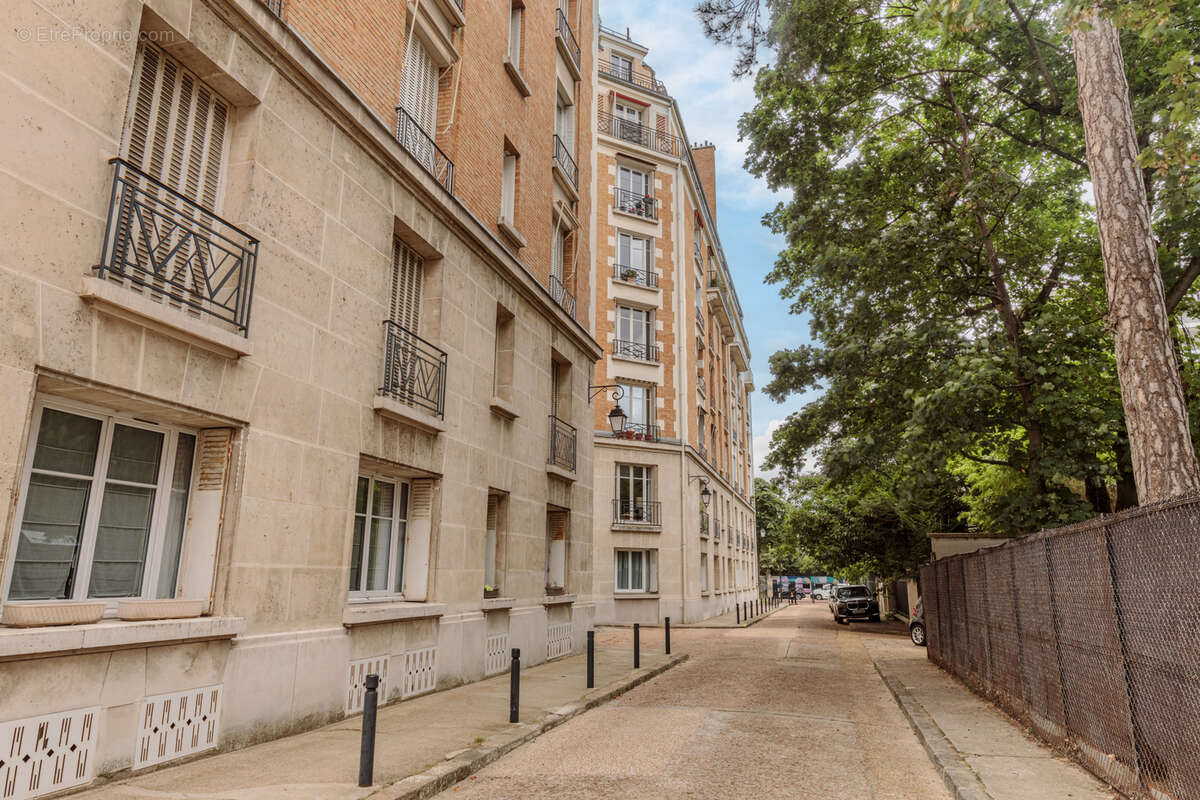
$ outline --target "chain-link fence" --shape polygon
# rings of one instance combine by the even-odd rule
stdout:
[[[1180,800],[1200,797],[1200,497],[1191,497],[1031,535],[985,551],[942,559],[920,570],[929,658],[999,705],[1129,797]]]

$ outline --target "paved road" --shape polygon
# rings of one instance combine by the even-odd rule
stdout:
[[[907,635],[902,626],[861,624],[838,628],[823,605],[801,604],[781,611],[751,628],[730,630],[678,630],[673,633],[674,650],[690,653],[690,660],[611,703],[565,723],[439,796],[443,798],[505,799],[656,798],[852,798],[856,800],[949,800],[949,794],[874,668],[864,644],[875,638]],[[630,634],[624,630],[598,633],[598,646],[625,646]],[[662,633],[651,628],[643,634],[653,640]]]

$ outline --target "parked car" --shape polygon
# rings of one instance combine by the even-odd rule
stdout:
[[[927,646],[925,621],[924,621],[922,600],[919,598],[913,610],[909,625],[910,637],[915,646]]]
[[[862,585],[837,586],[828,604],[837,624],[847,624],[852,620],[869,620],[873,622],[880,622],[880,612],[877,600],[866,586]]]
[[[830,588],[828,584],[823,584],[816,587],[813,591],[813,595],[815,599],[826,601],[830,600]]]

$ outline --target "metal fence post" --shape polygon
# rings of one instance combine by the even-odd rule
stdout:
[[[519,686],[520,678],[519,674],[520,666],[520,648],[513,648],[511,654],[510,683],[510,696],[509,723],[517,723],[519,720]]]
[[[665,655],[671,655],[670,626],[670,616],[665,617],[665,625],[664,629],[665,637]]]
[[[367,787],[373,785],[373,771],[378,695],[379,676],[375,674],[368,674],[365,679],[365,691],[361,733],[359,774],[358,783],[359,787]]]
[[[587,688],[592,689],[595,685],[594,658],[595,650],[595,631],[590,629],[587,633],[587,665],[586,669],[587,679]]]
[[[634,666],[635,669],[640,668],[640,624],[634,622],[633,629],[633,644]]]

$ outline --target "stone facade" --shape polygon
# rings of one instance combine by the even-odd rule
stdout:
[[[579,647],[592,620],[593,455],[588,387],[601,351],[591,333],[590,302],[572,309],[561,291],[591,297],[587,267],[563,270],[550,249],[556,230],[570,230],[568,265],[590,265],[591,193],[570,190],[554,168],[555,96],[595,94],[591,48],[569,69],[550,0],[524,2],[520,93],[504,62],[498,4],[433,0],[360,4],[315,0],[120,0],[55,7],[18,0],[0,57],[6,108],[0,140],[5,226],[0,242],[0,413],[0,495],[9,501],[0,520],[0,611],[8,621],[35,614],[104,614],[102,621],[49,627],[0,627],[0,731],[66,719],[85,737],[66,778],[31,783],[31,770],[52,758],[44,750],[8,769],[23,798],[207,750],[240,747],[354,714],[363,670],[382,672],[387,703],[494,673],[497,649],[519,647],[528,665]],[[436,131],[397,140],[408,35],[421,37],[436,78]],[[146,720],[191,703],[205,729],[190,746],[156,745]],[[514,232],[499,224],[506,139],[522,155]],[[592,108],[580,103],[573,144],[579,186],[591,183]],[[594,5],[573,1],[565,11],[580,42],[594,40]],[[485,574],[497,589],[484,599]]]
[[[750,401],[753,384],[741,309],[716,228],[715,150],[711,145],[690,146],[678,106],[645,60],[648,51],[625,35],[602,28],[598,39],[595,213],[595,334],[606,353],[596,367],[595,384],[622,386],[619,403],[630,421],[621,436],[613,436],[608,416],[613,406],[611,392],[595,405],[594,523],[596,614],[598,621],[657,623],[665,617],[688,623],[731,611],[734,605],[757,597],[757,557],[753,502]],[[706,507],[700,497],[705,488],[712,495]]]

